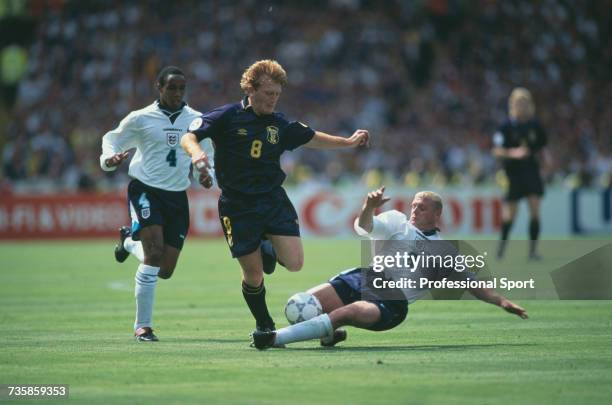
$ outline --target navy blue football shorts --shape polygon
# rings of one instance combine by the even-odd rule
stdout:
[[[379,308],[381,315],[380,320],[366,329],[374,331],[382,331],[391,329],[403,322],[407,315],[408,311],[408,304],[406,300],[388,300],[382,299],[367,299],[363,301],[374,303]],[[368,269],[354,268],[345,271],[332,278],[329,282],[345,305],[362,300],[362,270]]]
[[[511,202],[520,200],[531,195],[543,196],[544,192],[544,185],[539,173],[520,173],[517,175],[507,175],[508,179],[508,189],[505,198],[506,201]]]
[[[287,236],[300,236],[298,217],[294,207],[283,188],[279,187],[269,193],[253,195],[248,195],[224,190],[219,199],[218,207],[221,224],[233,258],[235,258],[250,254],[259,248],[261,240],[265,238],[265,234]]]
[[[132,236],[133,240],[139,240],[139,229],[152,225],[162,225],[163,231],[164,243],[181,250],[189,228],[189,209],[186,191],[167,191],[149,186],[134,178],[128,185],[128,198],[129,212],[132,222]]]

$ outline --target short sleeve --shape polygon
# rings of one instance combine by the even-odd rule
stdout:
[[[294,121],[289,123],[287,127],[284,130],[282,137],[283,146],[285,150],[293,150],[298,147],[307,143],[314,137],[315,131],[307,125],[298,121]]]
[[[230,110],[225,106],[211,110],[196,118],[190,123],[188,132],[195,134],[199,142],[206,138],[214,139],[218,131],[222,124],[223,116]]]
[[[373,217],[373,227],[372,232],[369,233],[358,225],[358,218],[355,219],[354,224],[354,229],[359,236],[367,237],[371,239],[382,240],[390,239],[394,235],[403,231],[407,220],[406,215],[396,210],[389,210]]]

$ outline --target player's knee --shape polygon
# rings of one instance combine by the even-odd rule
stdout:
[[[243,267],[243,281],[248,285],[252,287],[256,287],[260,285],[263,281],[264,277],[263,268],[258,267],[254,266],[250,266],[246,268]]]
[[[150,265],[157,266],[161,266],[163,262],[163,255],[164,251],[162,246],[150,245],[145,251],[145,262]]]
[[[287,262],[283,262],[283,264],[289,271],[294,272],[300,271],[302,269],[304,261],[303,256],[298,256],[294,258],[293,258]]]
[[[253,288],[261,286],[264,280],[263,273],[262,271],[261,274],[253,274],[247,275],[245,274],[243,278],[243,283],[250,287],[254,287]]]
[[[174,267],[168,267],[162,266],[157,276],[163,279],[170,279],[172,276],[174,271]]]

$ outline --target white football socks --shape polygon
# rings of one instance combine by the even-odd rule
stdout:
[[[330,336],[333,332],[331,321],[328,314],[323,314],[309,320],[276,330],[276,336],[275,345],[281,345],[301,341]]]
[[[123,245],[125,249],[133,255],[142,263],[144,262],[144,253],[141,241],[134,241],[131,237],[127,237],[124,241]]]
[[[135,280],[136,316],[134,327],[135,330],[142,327],[152,327],[152,315],[154,302],[155,290],[157,282],[158,274],[160,267],[156,267],[143,264],[140,264],[136,273]]]

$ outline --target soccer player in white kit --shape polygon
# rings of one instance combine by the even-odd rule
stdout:
[[[408,311],[408,304],[419,298],[427,290],[423,289],[405,289],[401,291],[401,298],[379,295],[362,296],[364,271],[360,267],[340,273],[327,282],[307,291],[317,297],[323,309],[323,314],[303,322],[274,331],[257,331],[253,333],[253,344],[258,350],[311,339],[321,339],[321,346],[331,346],[346,339],[346,331],[338,328],[347,325],[374,331],[382,331],[394,328],[404,320]],[[439,195],[428,191],[417,193],[412,202],[410,216],[395,210],[390,210],[374,216],[374,211],[390,200],[384,196],[384,187],[368,193],[359,217],[355,221],[354,228],[357,233],[379,243],[398,241],[431,241],[440,240],[437,227],[442,213],[442,201]],[[469,288],[470,293],[479,299],[498,306],[526,320],[527,314],[525,310],[492,289],[484,288]],[[461,277],[466,277],[469,272],[457,273]]]
[[[191,159],[179,145],[180,135],[188,131],[189,123],[202,115],[184,102],[186,83],[185,74],[177,67],[169,66],[162,69],[157,77],[156,86],[159,92],[159,99],[147,107],[130,113],[122,120],[117,128],[106,133],[102,141],[101,169],[111,172],[128,157],[128,149],[137,148],[130,163],[128,174],[132,179],[128,187],[129,212],[132,222],[132,228],[122,227],[120,231],[120,242],[115,249],[115,259],[123,263],[131,252],[140,262],[135,278],[136,318],[134,326],[136,341],[158,341],[152,329],[152,316],[157,278],[169,279],[175,268],[189,228],[189,210],[186,192],[191,183],[189,176]],[[212,187],[212,174],[210,164],[206,163],[193,172],[200,174],[199,181],[206,188]],[[208,156],[213,152],[210,141],[206,140],[201,143]]]

